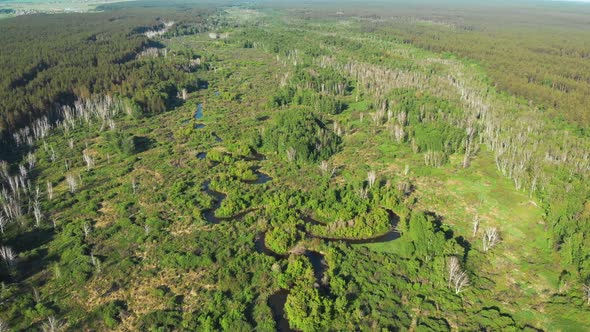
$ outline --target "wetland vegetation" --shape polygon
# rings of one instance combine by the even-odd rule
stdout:
[[[585,101],[590,83],[583,78],[587,49],[582,39],[589,24],[582,18],[589,5],[516,3],[489,5],[451,1],[442,9],[429,0],[418,6],[406,1],[360,3],[330,1],[302,6],[294,2],[196,3],[177,1],[166,3],[148,0],[105,5],[100,13],[19,16],[0,20],[0,40],[6,52],[0,53],[0,136],[0,330],[233,331],[516,330],[578,331],[590,327],[590,142]],[[524,17],[504,14],[535,7]],[[538,35],[527,29],[543,25]]]

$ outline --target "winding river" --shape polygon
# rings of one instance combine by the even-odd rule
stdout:
[[[389,216],[391,227],[385,234],[365,239],[358,239],[336,238],[329,237],[311,234],[307,229],[304,230],[307,238],[313,239],[314,238],[324,241],[335,242],[342,242],[357,245],[388,242],[398,239],[400,235],[396,228],[400,218],[392,210],[387,209]],[[295,330],[290,328],[288,320],[285,314],[284,307],[290,290],[285,289],[281,289],[268,297],[268,304],[273,313],[273,317],[276,322],[278,331],[285,331],[290,332]],[[325,281],[325,273],[328,268],[324,255],[316,251],[307,250],[303,253],[310,261],[313,269],[315,281],[315,286],[321,293],[329,293],[329,286]],[[228,220],[238,220],[244,217],[248,213],[257,209],[249,209],[241,212],[233,217],[221,218],[215,216],[215,212],[221,205],[226,196],[225,194],[210,189],[210,182],[209,180],[204,183],[204,191],[209,195],[213,197],[215,202],[212,208],[205,211],[203,216],[208,223],[215,224]],[[255,240],[255,248],[259,252],[276,259],[283,259],[288,258],[289,254],[278,254],[267,247],[265,243],[265,238],[266,234],[262,232],[256,235]],[[272,177],[262,172],[256,171],[258,176],[257,180],[247,182],[253,184],[264,184],[272,180]],[[302,215],[301,219],[307,224],[316,225],[325,225],[325,224],[315,220],[308,215]],[[251,160],[264,160],[265,156],[257,153]]]
[[[226,195],[220,192],[215,191],[210,188],[210,182],[208,179],[203,186],[206,193],[214,198],[214,202],[213,207],[209,209],[204,212],[203,216],[206,221],[211,224],[217,224],[224,220],[223,218],[219,218],[215,216],[216,210],[221,206],[222,202],[226,197]]]
[[[363,244],[380,243],[387,242],[398,239],[400,235],[396,228],[400,218],[391,210],[387,210],[391,221],[391,229],[385,234],[365,239],[355,239],[333,238],[317,236],[306,232],[307,238],[317,238],[326,241],[339,241],[358,245]],[[270,306],[273,312],[273,316],[276,322],[278,331],[294,331],[290,326],[284,312],[284,308],[289,292],[288,290],[282,289],[269,297],[268,305]],[[329,293],[329,285],[324,282],[324,277],[328,267],[324,256],[321,252],[306,250],[304,254],[310,261],[314,272],[315,282],[315,286],[320,292],[325,294]],[[255,248],[259,252],[277,259],[283,259],[288,258],[288,254],[284,255],[278,254],[267,247],[265,243],[265,233],[259,233],[255,239]],[[322,224],[307,216],[301,219],[308,223],[317,224]]]

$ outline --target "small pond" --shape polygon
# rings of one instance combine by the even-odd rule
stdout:
[[[273,178],[267,174],[257,171],[254,173],[257,175],[257,179],[252,181],[245,181],[246,183],[253,184],[264,184],[269,182],[272,181]]]
[[[203,107],[202,103],[200,103],[197,105],[197,109],[194,115],[194,118],[198,120],[203,118]]]

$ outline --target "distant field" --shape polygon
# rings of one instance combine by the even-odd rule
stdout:
[[[52,1],[36,0],[23,1],[17,0],[0,0],[0,19],[26,14],[43,13],[85,12],[91,11],[102,5],[115,2],[121,2],[121,0],[94,0],[87,1],[81,0],[56,0]],[[123,1],[134,1],[132,0],[122,0]]]

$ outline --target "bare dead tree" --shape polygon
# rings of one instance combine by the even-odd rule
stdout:
[[[42,300],[39,292],[37,288],[33,288],[33,298],[37,304],[42,302],[40,301]]]
[[[10,331],[9,327],[7,323],[0,319],[0,332],[8,332]]]
[[[88,237],[92,230],[90,225],[87,223],[86,222],[83,226],[83,230],[85,238],[86,237]]]
[[[5,228],[8,224],[9,220],[8,218],[3,215],[5,214],[0,213],[0,231],[3,235],[4,233]]]
[[[289,147],[286,152],[287,153],[287,157],[290,162],[294,161],[296,157],[297,152],[293,147]]]
[[[319,166],[320,170],[323,175],[327,174],[329,167],[329,163],[325,160],[321,162]]]
[[[18,195],[11,194],[7,196],[2,204],[2,208],[6,217],[11,221],[15,221],[21,218],[23,214],[22,211],[21,202]]]
[[[409,174],[410,170],[410,166],[407,164],[406,164],[404,169],[404,173],[403,173],[406,177]]]
[[[487,252],[492,248],[498,244],[500,240],[499,235],[497,228],[493,227],[492,227],[485,229],[483,236],[483,248],[484,252]]]
[[[20,188],[21,184],[24,184],[24,182],[22,178],[20,176],[16,175],[17,176],[11,176],[8,178],[8,182],[10,189],[13,194],[17,194],[20,192]]]
[[[324,160],[320,163],[319,167],[322,174],[322,175],[327,176],[330,178],[334,175],[337,169],[337,167],[330,167],[330,166],[329,162]]]
[[[333,125],[333,130],[336,135],[341,136],[344,134],[344,130],[342,129],[341,125],[336,122],[334,122]]]
[[[27,170],[24,166],[25,165],[19,165],[19,170],[20,174],[23,179],[26,179],[28,175],[28,171]]]
[[[413,189],[412,183],[408,180],[401,180],[403,181],[399,181],[396,186],[397,190],[404,195],[407,196],[412,193],[412,187]]]
[[[461,268],[460,263],[456,256],[453,256],[449,258],[448,263],[448,287],[452,287],[455,276],[460,272]]]
[[[47,191],[48,199],[50,200],[54,199],[53,198],[54,191],[52,183],[49,180],[47,183]]]
[[[3,246],[1,247],[0,248],[0,258],[5,262],[6,266],[10,268],[15,266],[14,265],[16,264],[16,260],[17,256],[13,249],[11,247]]]
[[[35,167],[37,161],[36,157],[33,153],[29,152],[26,157],[26,161],[28,165],[28,169],[31,170]]]
[[[95,268],[98,274],[99,273],[101,272],[101,264],[100,260],[93,255],[93,253],[90,254],[91,258],[91,263]]]
[[[42,219],[42,214],[39,201],[38,199],[35,199],[33,206],[33,212],[37,228],[38,227],[39,227],[41,223]]]
[[[406,110],[403,110],[397,114],[397,119],[398,123],[402,126],[406,126],[408,124],[407,121],[407,116],[408,114]]]
[[[441,167],[444,163],[447,157],[445,153],[441,151],[437,151],[429,150],[424,155],[425,163],[427,166],[436,167]]]
[[[1,160],[0,163],[0,176],[6,181],[9,177],[9,166],[8,162]]]
[[[398,124],[395,124],[392,128],[393,133],[397,143],[401,143],[405,140],[406,134],[403,126]]]
[[[374,171],[369,171],[367,177],[369,188],[370,188],[375,184],[376,178],[376,172]]]
[[[35,193],[34,191],[35,197],[36,198],[34,199],[39,200],[41,195],[41,190],[39,186],[37,184],[35,187]]]
[[[57,156],[53,147],[50,148],[51,152],[50,157],[51,162],[55,162],[57,160]]]
[[[31,193],[32,191],[31,187],[32,188],[30,179],[29,178],[26,182],[26,186],[22,186],[25,188],[23,188],[26,194],[27,193]]]
[[[66,181],[69,187],[70,193],[74,194],[76,191],[78,187],[78,182],[75,176],[71,174],[67,174],[69,175],[66,175]]]
[[[48,317],[47,321],[42,324],[42,331],[45,332],[59,332],[65,329],[66,325],[55,317],[53,316],[49,316],[51,317]]]
[[[583,286],[584,294],[587,300],[587,304],[590,305],[590,285],[585,285]]]
[[[131,182],[132,187],[132,191],[135,196],[137,190],[139,186],[139,185],[135,177],[133,178],[132,179],[132,184]]]
[[[480,220],[479,216],[477,215],[475,215],[473,219],[472,226],[473,224],[473,235],[474,237],[477,233],[479,228]]]
[[[449,282],[449,286],[454,290],[457,295],[462,292],[465,287],[469,286],[469,278],[465,271],[463,271],[458,258],[455,255],[449,258],[448,264]]]
[[[87,171],[90,171],[94,166],[94,161],[93,157],[88,154],[86,150],[83,153],[83,158],[85,162],[87,167]]]
[[[474,150],[472,146],[474,144],[473,140],[476,132],[476,127],[475,129],[474,125],[472,120],[466,129],[465,149],[465,153],[463,161],[463,168],[468,168],[470,164],[473,150]]]
[[[464,290],[462,289],[468,286],[469,286],[469,278],[465,271],[461,271],[454,279],[454,289],[456,294],[458,294]]]
[[[361,199],[367,199],[368,197],[368,188],[363,187],[358,189],[358,194]]]

